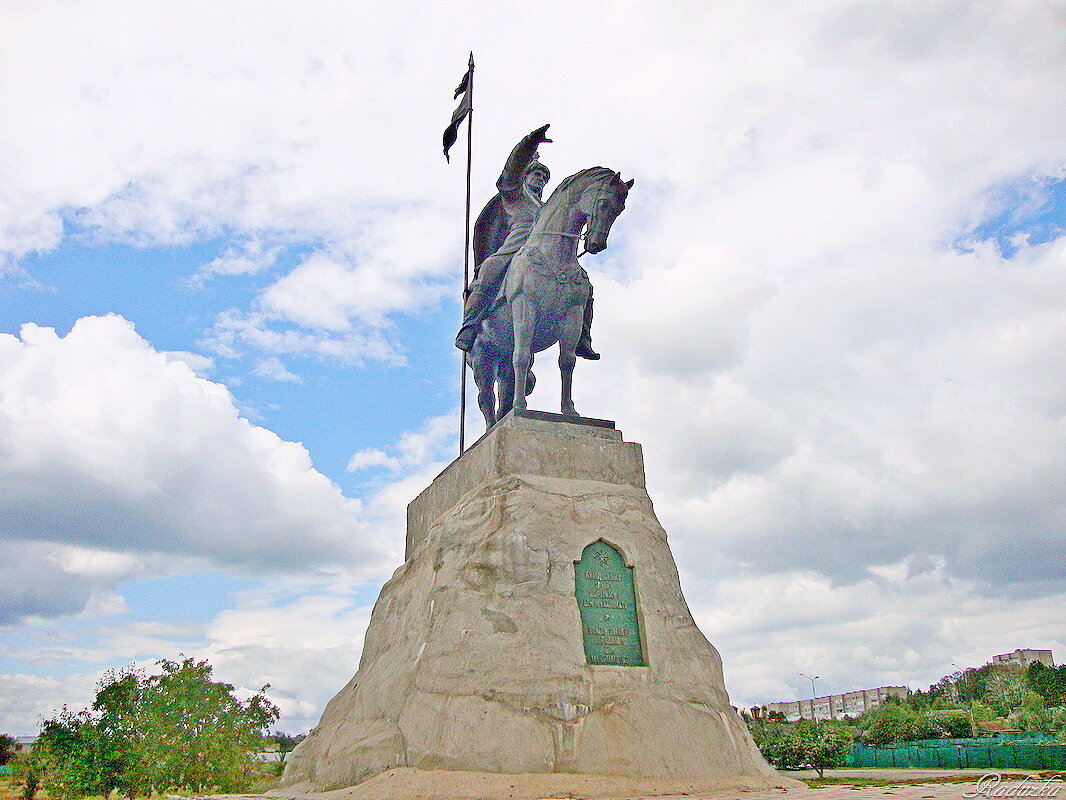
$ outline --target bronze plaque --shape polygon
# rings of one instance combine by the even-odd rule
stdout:
[[[640,634],[634,587],[633,568],[625,565],[622,555],[613,546],[598,540],[585,548],[580,561],[575,563],[575,591],[581,619],[584,648],[587,664],[594,665],[645,666]]]

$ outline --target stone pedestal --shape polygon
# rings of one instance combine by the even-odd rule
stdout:
[[[611,423],[529,412],[505,418],[449,467],[409,506],[406,561],[383,588],[372,615],[357,674],[325,708],[320,724],[292,754],[279,793],[328,790],[351,786],[394,767],[498,773],[571,773],[704,782],[719,787],[756,788],[787,784],[764,762],[726,696],[719,655],[695,625],[681,592],[674,560],[645,488],[640,444],[624,442]]]

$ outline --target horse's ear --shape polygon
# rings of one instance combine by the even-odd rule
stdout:
[[[631,189],[635,183],[635,179],[631,179],[627,182],[625,182],[625,187],[626,185],[627,189]]]

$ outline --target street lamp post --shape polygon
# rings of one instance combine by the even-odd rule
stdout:
[[[972,696],[967,704],[968,708],[971,725],[971,737],[977,737],[977,728],[973,706],[974,702]],[[953,681],[954,696],[957,702],[961,703],[961,694],[958,689],[958,681]],[[960,675],[963,674],[961,669],[955,662],[951,662],[951,666],[955,666]]]
[[[811,702],[812,722],[816,723],[815,701],[816,697],[815,682],[820,676],[809,676],[803,673],[800,673],[801,676],[806,678],[812,682],[812,697]]]

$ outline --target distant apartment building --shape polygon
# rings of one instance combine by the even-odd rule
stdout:
[[[891,686],[857,691],[805,700],[767,704],[767,712],[781,712],[789,722],[805,719],[826,720],[847,717],[858,717],[866,711],[881,704],[890,696],[905,700],[908,695],[908,688],[903,686]]]
[[[1052,650],[1018,649],[1010,653],[992,656],[991,664],[1013,664],[1025,668],[1034,663],[1042,663],[1050,667],[1055,667]]]

